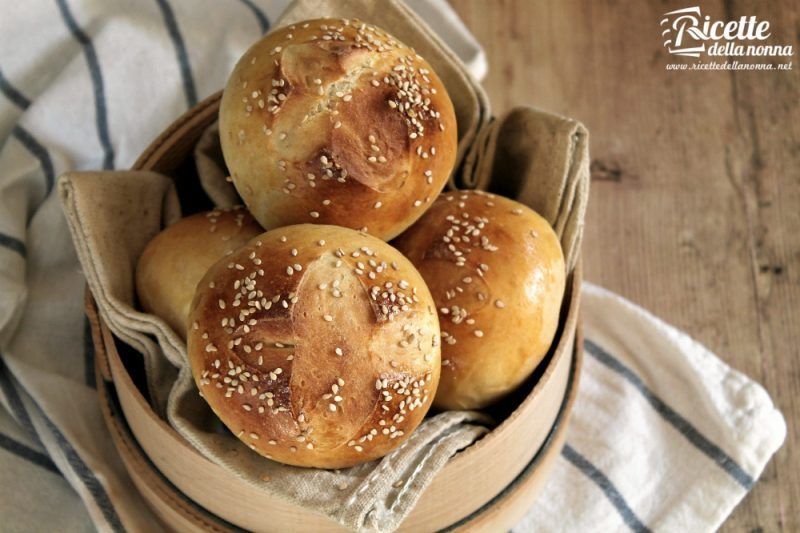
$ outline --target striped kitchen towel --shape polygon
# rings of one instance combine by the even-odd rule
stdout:
[[[584,283],[581,304],[585,338],[585,363],[566,443],[552,477],[541,496],[514,531],[671,531],[692,532],[715,531],[752,487],[772,455],[784,443],[786,423],[762,386],[731,368],[699,343],[631,302],[590,283]]]
[[[221,87],[237,58],[269,25],[286,5],[286,0],[113,0],[4,2],[0,22],[0,396],[4,410],[0,409],[0,513],[3,531],[122,531],[157,531],[159,527],[135,490],[114,450],[101,417],[95,391],[92,344],[83,310],[84,281],[53,186],[56,176],[70,169],[127,168],[155,135],[189,106]],[[587,359],[566,447],[548,486],[516,531],[710,530],[716,527],[750,488],[784,438],[785,424],[763,389],[681,334],[624,300],[587,284],[583,302]],[[408,3],[443,37],[478,77],[485,72],[484,55],[443,0],[415,0]]]

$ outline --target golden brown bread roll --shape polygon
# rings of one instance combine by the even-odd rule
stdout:
[[[242,206],[231,209],[211,211],[194,215],[181,219],[158,234],[149,242],[139,259],[136,270],[136,289],[142,309],[161,318],[183,338],[185,338],[190,307],[198,283],[212,265],[227,253],[231,252],[264,231]]]
[[[434,405],[443,409],[477,409],[490,404],[511,391],[529,376],[548,351],[557,328],[560,308],[565,286],[565,265],[558,238],[545,220],[523,204],[491,194],[458,191],[443,194],[417,223],[399,238],[395,244],[419,270],[429,287],[439,311],[442,333],[442,375]]]
[[[453,167],[457,148],[457,129],[453,105],[442,82],[423,58],[379,28],[355,20],[317,19],[279,29],[262,38],[243,55],[228,80],[220,106],[220,137],[224,157],[238,192],[254,216],[267,229],[305,222],[338,225],[364,231],[385,240],[393,238],[414,222],[441,191]]]
[[[381,457],[402,443],[419,424],[429,408],[439,380],[440,350],[438,319],[430,293],[420,275],[407,259],[385,242],[349,229],[326,225],[305,224],[286,227],[265,233],[212,267],[199,286],[191,314],[192,325],[188,335],[188,353],[195,381],[208,404],[234,434],[258,453],[277,461],[298,466],[340,468]]]

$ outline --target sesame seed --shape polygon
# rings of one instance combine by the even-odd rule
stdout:
[[[326,314],[327,315],[323,315],[323,319],[327,322],[331,322],[333,319],[334,318],[330,315]]]
[[[336,346],[335,351],[336,355],[341,356],[343,355],[343,350],[341,348],[337,347]]]
[[[374,208],[377,209],[381,207],[382,206],[382,202],[378,201],[374,204]]]
[[[501,308],[501,309],[505,307],[505,303],[501,300],[500,301],[499,299],[495,301],[495,305],[497,308]]]
[[[474,335],[477,337],[483,337],[484,334],[483,331],[478,329],[474,331]]]
[[[315,211],[312,211],[308,214],[313,218],[319,218],[320,215],[319,212]]]

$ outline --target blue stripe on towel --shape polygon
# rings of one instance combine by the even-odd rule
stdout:
[[[23,459],[44,469],[52,472],[61,476],[61,473],[50,457],[13,439],[5,434],[0,433],[0,448],[4,449],[9,452]]]
[[[62,451],[71,468],[87,489],[113,531],[123,533],[125,529],[106,491],[95,475],[87,466],[80,456],[63,434],[50,420],[43,411],[39,408],[48,429],[52,434],[58,446]]]
[[[25,109],[30,106],[30,100],[24,95],[9,83],[1,69],[0,70],[0,91],[11,101],[20,108]]]
[[[645,533],[650,531],[635,514],[623,497],[606,475],[568,444],[566,444],[562,450],[562,456],[585,475],[598,486],[615,508],[625,523],[633,531],[639,533]]]
[[[653,408],[657,412],[699,450],[710,458],[744,488],[748,490],[754,485],[754,479],[748,473],[720,448],[703,435],[688,421],[670,407],[666,403],[653,393],[633,371],[601,347],[587,338],[584,343],[588,353],[598,361],[621,376],[638,390]]]
[[[18,124],[12,129],[12,134],[19,142],[23,144],[26,148],[39,162],[45,177],[46,190],[45,197],[47,197],[53,188],[55,181],[55,173],[52,161],[46,148],[39,143],[25,128]]]
[[[0,233],[0,247],[3,247],[18,253],[25,259],[27,253],[25,244],[20,240],[14,237],[7,235],[3,233]]]
[[[164,21],[175,49],[182,79],[185,96],[188,107],[194,106],[197,102],[197,97],[195,85],[192,74],[188,55],[185,43],[179,29],[174,12],[167,0],[155,0],[161,10]]]
[[[266,33],[270,27],[270,22],[268,18],[261,8],[256,5],[252,0],[238,0],[243,4],[249,8],[253,13],[257,20],[262,34]]]
[[[37,403],[35,399],[31,398],[38,412],[73,471],[87,489],[112,530],[116,532],[124,532],[124,527],[105,489],[94,474],[87,466],[66,438],[50,419]],[[0,355],[0,386],[13,414],[22,426],[38,439],[38,435],[13,381],[11,373]]]
[[[33,438],[40,442],[38,434],[26,409],[13,383],[11,373],[0,354],[0,387],[8,405],[12,415],[17,421],[28,433]]]
[[[56,0],[63,19],[73,36],[82,46],[90,73],[95,100],[96,126],[100,142],[104,152],[103,169],[112,169],[114,165],[114,151],[111,144],[108,126],[104,84],[96,51],[90,38],[78,25],[71,12],[65,0]]]
[[[52,161],[47,150],[33,136],[33,135],[20,125],[18,124],[13,127],[11,134],[15,138],[26,147],[31,154],[38,159],[45,177],[46,189],[45,197],[47,197],[54,186],[55,178],[55,173]],[[0,91],[12,102],[24,111],[31,105],[31,101],[20,91],[11,84],[0,70]]]

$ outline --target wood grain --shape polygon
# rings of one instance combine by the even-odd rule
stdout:
[[[800,65],[788,71],[667,71],[664,66],[671,60],[662,46],[658,21],[666,11],[696,4],[715,18],[733,19],[750,14],[770,21],[773,40],[794,46],[796,63],[800,34],[800,4],[789,1],[761,2],[630,2],[578,0],[555,2],[452,0],[453,5],[486,50],[491,71],[484,83],[497,114],[515,104],[528,104],[583,120],[591,133],[593,183],[584,244],[585,277],[638,303],[700,340],[732,366],[763,383],[787,419],[788,438],[755,487],[724,525],[724,531],[800,531],[800,431],[797,424],[800,412]]]

